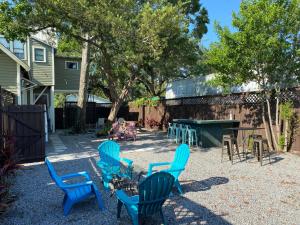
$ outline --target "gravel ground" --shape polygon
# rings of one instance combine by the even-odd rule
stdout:
[[[300,157],[289,153],[272,156],[272,164],[270,165],[267,159],[262,167],[255,159],[240,162],[237,160],[233,166],[229,161],[220,162],[220,149],[214,148],[210,149],[193,149],[186,169],[180,178],[185,193],[181,197],[176,193],[166,202],[164,208],[165,216],[170,224],[249,224],[300,225]],[[0,224],[12,225],[31,224],[132,224],[124,208],[120,220],[116,219],[116,197],[110,197],[108,192],[104,191],[100,181],[100,173],[96,166],[98,158],[97,147],[103,139],[96,139],[92,134],[73,136],[66,136],[62,134],[51,136],[51,141],[47,148],[48,157],[53,163],[58,175],[86,170],[99,188],[105,203],[106,211],[99,211],[93,198],[74,206],[69,216],[63,216],[62,204],[63,194],[51,180],[45,165],[41,163],[29,164],[24,165],[24,169],[18,171],[12,187],[13,192],[18,196],[18,200],[12,205],[9,211],[0,218]],[[171,161],[176,146],[160,133],[145,133],[139,135],[139,139],[135,142],[122,142],[122,156],[133,159],[136,166],[146,170],[149,162]],[[158,216],[150,220],[145,224],[161,224]]]

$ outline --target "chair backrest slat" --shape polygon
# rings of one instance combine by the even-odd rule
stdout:
[[[150,216],[154,214],[160,210],[163,204],[167,198],[168,198],[173,186],[175,178],[169,173],[165,172],[161,172],[155,173],[145,179],[139,186],[139,200],[138,213],[141,215],[146,216]]]
[[[190,150],[188,145],[186,144],[180,144],[182,145],[178,146],[175,152],[174,160],[173,161],[169,169],[171,174],[177,179],[180,174],[183,171],[176,171],[172,172],[172,170],[184,169],[188,161],[190,154]]]
[[[110,141],[106,141],[100,144],[98,148],[100,158],[100,162],[101,161],[108,163],[109,165],[116,166],[120,166],[120,147],[118,143],[108,140]]]
[[[45,161],[46,164],[50,175],[52,179],[56,184],[58,186],[61,188],[62,188],[63,183],[61,179],[57,174],[53,166],[50,161],[46,158]]]

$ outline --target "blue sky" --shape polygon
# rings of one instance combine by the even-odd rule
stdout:
[[[209,18],[210,20],[210,24],[208,24],[208,32],[207,34],[203,36],[201,43],[204,47],[209,47],[209,44],[213,42],[218,40],[214,27],[214,21],[218,21],[222,26],[227,26],[231,28],[232,12],[234,11],[238,13],[241,0],[200,0],[200,2],[208,11]]]

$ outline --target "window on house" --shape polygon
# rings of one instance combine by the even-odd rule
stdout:
[[[5,47],[9,49],[10,48],[10,44],[9,41],[7,41],[4,37],[0,37],[0,44],[1,44]]]
[[[44,48],[34,47],[34,61],[37,62],[46,62],[46,49]]]
[[[71,69],[78,70],[78,62],[76,62],[66,61],[65,64],[65,68],[67,69]]]
[[[25,59],[25,43],[24,43],[20,41],[14,41],[13,44],[13,51],[16,56],[20,59]]]

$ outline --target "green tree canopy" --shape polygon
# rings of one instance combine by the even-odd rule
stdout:
[[[264,99],[262,103],[262,118],[264,123],[269,145],[278,150],[278,142],[280,135],[281,125],[279,113],[280,98],[276,97],[276,116],[275,120],[272,119],[272,111],[270,101],[270,91],[275,89],[277,94],[284,88],[299,85],[300,75],[300,52],[299,48],[300,44],[300,4],[299,0],[243,0],[240,6],[240,11],[238,14],[234,13],[232,24],[236,30],[232,32],[226,27],[222,27],[216,23],[216,29],[219,36],[219,42],[213,43],[210,49],[205,56],[207,64],[215,69],[218,73],[214,81],[214,85],[220,85],[224,87],[253,81],[257,82],[261,89]],[[267,107],[267,113],[268,121],[265,120],[265,104]],[[274,132],[273,123],[275,121],[277,133]]]
[[[263,88],[293,84],[294,82],[299,80],[300,69],[299,48],[300,43],[299,39],[300,23],[300,4],[299,0],[244,0],[241,4],[239,14],[233,13],[233,19],[232,24],[236,31],[232,32],[226,27],[222,28],[220,25],[216,24],[216,28],[220,41],[212,44],[206,55],[207,63],[219,72],[219,76],[216,79],[216,83],[222,85],[240,84],[244,82],[255,81]]]

